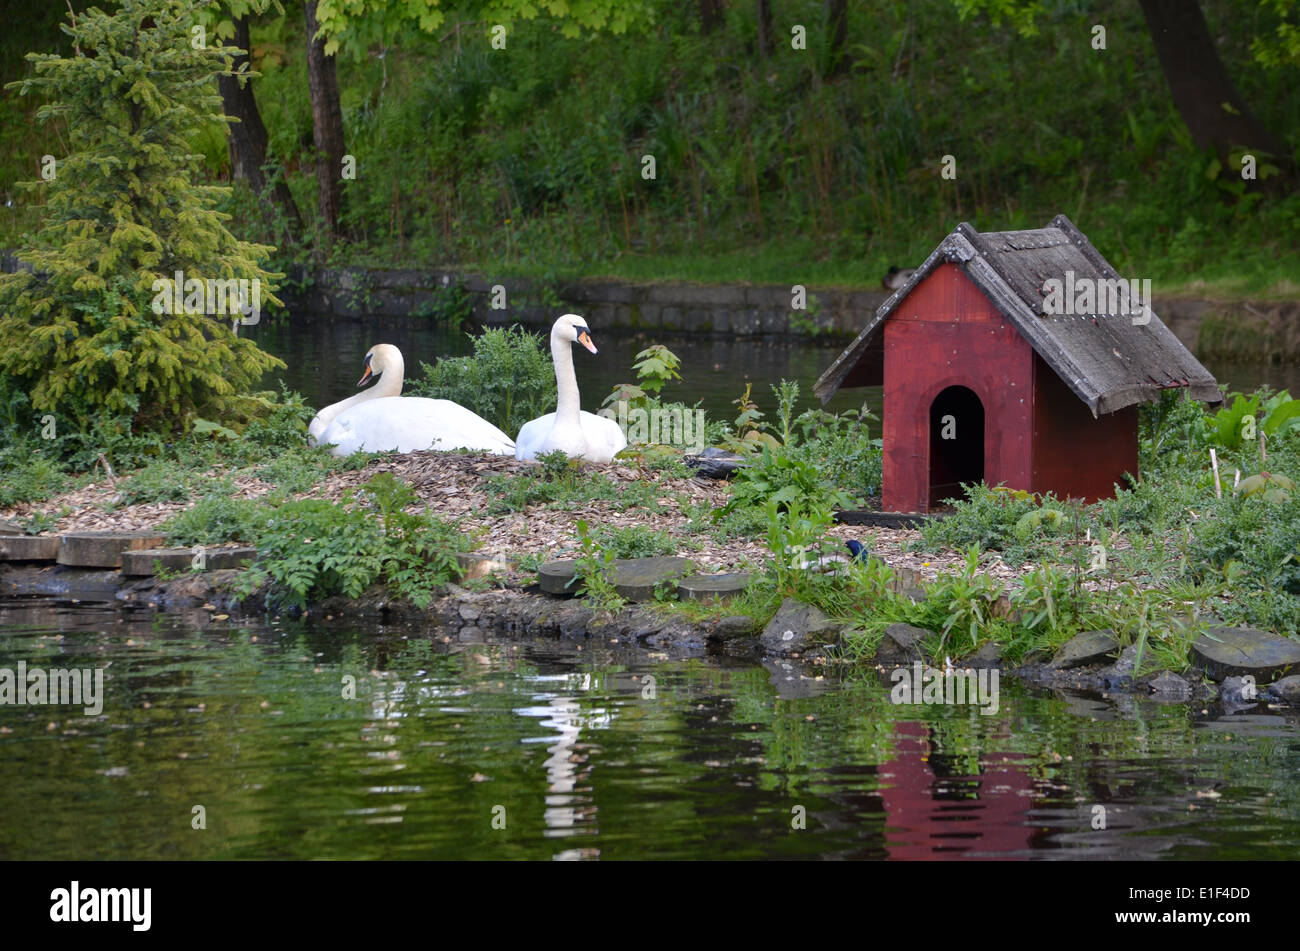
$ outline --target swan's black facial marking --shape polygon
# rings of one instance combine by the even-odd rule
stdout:
[[[598,351],[591,339],[589,328],[585,325],[575,325],[574,328],[577,335],[576,339],[587,349],[593,354],[598,353]]]
[[[362,376],[357,384],[358,388],[364,385],[372,378],[372,369],[371,364],[373,353],[367,353],[363,361],[364,371]]]

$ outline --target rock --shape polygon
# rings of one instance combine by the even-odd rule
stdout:
[[[922,640],[933,635],[930,631],[900,622],[891,625],[886,629],[875,654],[875,662],[878,666],[889,667],[906,666],[925,659],[921,647]]]
[[[0,561],[53,561],[57,559],[61,539],[57,536],[18,536],[2,535],[0,539]]]
[[[1102,686],[1113,688],[1121,687],[1130,683],[1135,670],[1137,650],[1136,645],[1131,644],[1124,647],[1113,664],[1099,672]]]
[[[920,603],[926,600],[928,596],[927,592],[924,588],[917,586],[910,586],[905,588],[900,592],[903,596],[908,598],[915,603]]]
[[[160,567],[170,571],[187,572],[195,568],[196,549],[184,548],[152,548],[123,552],[121,556],[121,574],[132,576],[153,576]],[[257,559],[257,549],[249,547],[203,549],[200,570],[221,570],[241,567]]]
[[[791,598],[787,598],[760,635],[760,644],[766,653],[781,655],[800,652],[839,633],[839,626],[829,620],[818,607],[808,605]]]
[[[708,601],[730,597],[743,591],[751,582],[751,575],[747,573],[727,573],[712,575],[696,575],[682,579],[678,586],[678,596],[680,600]]]
[[[716,479],[727,479],[739,468],[747,463],[746,458],[738,454],[710,446],[697,455],[686,455],[682,458],[685,464],[694,468],[703,476]]]
[[[1300,675],[1291,675],[1274,682],[1267,687],[1267,694],[1273,699],[1293,705],[1300,705]]]
[[[459,617],[466,622],[473,622],[478,620],[481,615],[481,611],[472,605],[463,603],[459,606],[458,611]]]
[[[58,564],[82,567],[121,568],[122,553],[126,551],[159,548],[165,545],[167,539],[162,535],[150,532],[86,532],[62,535],[57,558]]]
[[[1219,626],[1211,628],[1194,642],[1191,649],[1192,661],[1213,680],[1220,681],[1235,675],[1253,675],[1258,683],[1265,683],[1300,666],[1300,642],[1251,628]]]
[[[615,560],[611,580],[619,596],[634,602],[654,600],[657,585],[673,581],[692,570],[695,565],[687,558],[666,556],[662,557]],[[577,564],[573,559],[547,562],[539,570],[540,589],[550,594],[569,595],[577,593],[578,583],[572,581]]]
[[[1082,632],[1068,642],[1056,653],[1050,665],[1054,669],[1066,669],[1101,662],[1116,654],[1120,648],[1119,642],[1113,631],[1106,629],[1101,630]]]
[[[1224,679],[1220,685],[1218,700],[1230,712],[1234,709],[1243,709],[1255,705],[1260,699],[1258,686],[1253,679],[1249,680],[1241,676],[1232,676]]]
[[[1160,700],[1177,701],[1183,701],[1191,698],[1193,691],[1192,685],[1179,675],[1167,670],[1163,670],[1142,678],[1137,683],[1144,686]]]
[[[710,639],[725,641],[743,638],[752,637],[755,629],[755,620],[748,616],[727,616],[719,620],[714,626],[709,635]]]
[[[21,535],[25,534],[24,530],[16,523],[8,520],[0,519],[0,536],[9,535]]]
[[[973,669],[986,669],[1001,668],[1003,659],[1002,648],[994,642],[987,642],[982,645],[971,655],[961,660],[960,666]]]

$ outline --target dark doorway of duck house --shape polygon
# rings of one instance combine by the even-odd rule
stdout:
[[[984,478],[984,408],[977,394],[967,387],[955,385],[946,388],[937,395],[930,407],[929,476],[929,507],[932,511],[942,506],[945,499],[964,498],[963,484],[981,483]]]

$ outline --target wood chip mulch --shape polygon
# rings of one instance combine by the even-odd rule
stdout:
[[[480,553],[516,559],[538,553],[554,558],[573,557],[577,547],[575,524],[581,518],[594,528],[639,525],[671,534],[683,542],[678,553],[692,558],[703,572],[736,570],[761,565],[768,553],[763,539],[718,541],[695,526],[681,510],[681,500],[712,509],[724,505],[728,499],[726,483],[699,477],[669,478],[620,464],[587,465],[583,471],[598,472],[621,482],[653,481],[659,489],[658,501],[665,511],[657,512],[596,499],[567,507],[533,506],[526,511],[501,515],[487,515],[491,489],[483,480],[494,474],[520,474],[536,465],[501,456],[427,451],[377,459],[364,469],[329,473],[312,489],[295,497],[339,501],[379,472],[389,472],[409,483],[432,514],[461,521],[463,530],[476,534]],[[117,506],[118,484],[128,477],[125,473],[112,482],[105,477],[54,499],[0,510],[0,519],[18,521],[34,513],[54,514],[66,509],[49,534],[101,530],[126,531],[153,529],[198,500]],[[926,582],[961,565],[962,555],[952,552],[933,554],[905,551],[907,545],[919,537],[917,530],[836,525],[827,533],[832,539],[859,539],[891,567],[914,570]],[[253,499],[271,492],[274,487],[256,476],[242,475],[233,479],[236,498]],[[985,570],[1003,583],[1023,573],[994,560]],[[214,469],[207,474],[214,482],[231,474]]]

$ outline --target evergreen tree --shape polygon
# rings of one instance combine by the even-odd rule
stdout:
[[[262,304],[280,303],[271,292],[272,275],[260,267],[273,248],[241,241],[231,234],[214,205],[228,189],[195,183],[199,157],[189,145],[206,123],[224,122],[215,77],[231,74],[232,48],[219,46],[194,29],[214,0],[124,0],[113,14],[94,8],[72,16],[61,28],[74,39],[73,55],[27,54],[35,75],[12,84],[23,94],[42,93],[48,100],[37,113],[39,121],[65,120],[67,154],[56,158],[51,179],[20,184],[45,193],[43,224],[17,256],[35,271],[0,276],[0,371],[26,390],[35,410],[62,413],[84,425],[107,415],[130,414],[135,428],[167,429],[184,425],[196,415],[231,420],[251,411],[260,402],[247,393],[265,371],[284,364],[237,334],[236,315],[155,312],[159,299],[154,281],[182,272],[185,280],[259,280]],[[64,138],[50,135],[50,152]]]

